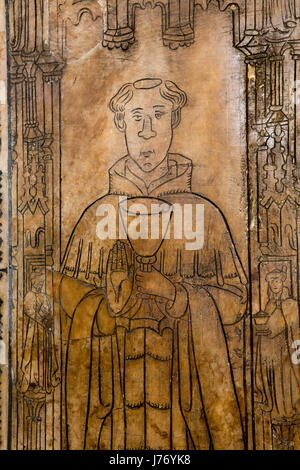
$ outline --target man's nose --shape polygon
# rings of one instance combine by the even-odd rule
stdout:
[[[147,140],[156,136],[158,134],[153,130],[152,125],[152,120],[150,116],[146,116],[143,120],[143,125],[142,130],[138,132],[138,136],[143,138],[143,139]]]

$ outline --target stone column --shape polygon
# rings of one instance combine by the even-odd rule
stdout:
[[[119,48],[120,46],[124,51],[128,48],[130,44],[134,42],[134,32],[129,23],[128,0],[107,0],[107,29],[104,34],[102,45],[111,49],[115,47]]]
[[[300,39],[290,41],[292,48],[292,57],[294,60],[294,108],[295,112],[294,135],[294,152],[296,168],[295,174],[296,180],[295,188],[297,192],[298,196],[297,223],[297,232],[298,254],[297,284],[297,291],[299,310],[299,318],[300,316],[300,307],[299,303],[300,295],[300,255],[299,257],[300,249]],[[298,30],[298,36],[300,36],[300,24]],[[300,9],[299,12],[300,15]]]
[[[168,46],[172,49],[176,49],[180,46],[188,46],[192,44],[194,40],[194,33],[191,22],[190,13],[190,4],[189,0],[173,0],[168,3],[168,7],[167,22],[166,29],[163,34],[163,41],[164,45]]]
[[[256,313],[260,309],[259,298],[259,273],[258,269],[260,253],[259,248],[260,224],[259,211],[259,203],[260,177],[258,169],[260,160],[265,158],[266,148],[265,144],[267,135],[265,127],[266,109],[266,74],[267,56],[262,47],[258,48],[256,53],[248,56],[245,61],[247,65],[247,129],[247,169],[248,179],[247,183],[248,191],[248,219],[249,273],[251,281],[249,285],[249,307],[250,319],[246,329],[249,333],[248,337],[249,363],[254,364],[254,354],[256,347],[254,340],[252,321],[252,314]],[[249,433],[248,440],[250,449],[256,447],[257,443],[261,441],[261,436],[263,432],[263,426],[261,414],[255,414],[253,399],[254,378],[253,371],[253,367],[248,373],[248,382],[252,386],[247,398],[249,416],[255,416],[249,426]]]

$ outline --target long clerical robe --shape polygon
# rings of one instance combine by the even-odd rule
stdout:
[[[178,154],[168,154],[168,172],[148,186],[128,169],[128,157],[123,157],[109,170],[110,193],[92,204],[83,213],[71,235],[63,262],[59,289],[61,314],[70,319],[70,325],[66,349],[65,372],[65,397],[67,445],[70,449],[243,449],[245,444],[239,385],[235,383],[234,377],[239,377],[242,366],[242,328],[247,296],[246,278],[224,217],[215,205],[205,198],[191,191],[192,162]],[[204,204],[204,246],[197,251],[187,250],[182,240],[165,240],[158,252],[155,268],[171,280],[176,290],[174,303],[158,297],[143,303],[136,292],[135,282],[125,307],[116,315],[110,307],[106,287],[106,276],[108,255],[116,240],[100,240],[95,232],[99,218],[97,211],[100,204],[112,204],[117,211],[121,195],[159,197],[173,204]],[[127,240],[122,240],[126,247],[127,257],[135,270],[138,264]],[[241,344],[230,343],[228,339],[233,334]]]

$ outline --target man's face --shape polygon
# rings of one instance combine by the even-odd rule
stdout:
[[[281,273],[276,273],[269,275],[268,280],[270,288],[274,294],[277,294],[281,292],[283,288],[283,277]]]
[[[39,278],[32,280],[32,290],[35,292],[40,293],[42,290],[44,281],[42,280],[44,279],[40,279]]]
[[[172,103],[161,96],[158,87],[150,89],[135,90],[132,99],[125,105],[125,130],[126,142],[129,155],[143,171],[150,172],[156,168],[165,158],[171,144],[172,136],[172,126],[171,122],[172,116]]]

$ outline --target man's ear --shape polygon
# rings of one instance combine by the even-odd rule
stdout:
[[[174,110],[176,111],[172,111],[171,119],[172,127],[173,129],[177,127],[179,124],[181,120],[181,110],[179,109]]]
[[[120,132],[125,132],[126,126],[124,118],[124,114],[122,113],[117,113],[119,112],[115,113],[114,121],[117,128]]]

